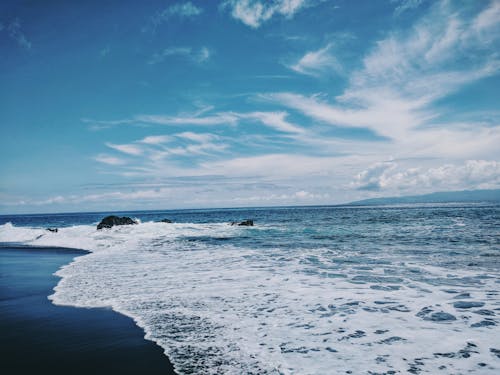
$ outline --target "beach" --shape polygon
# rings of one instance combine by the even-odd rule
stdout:
[[[97,230],[96,225],[106,213],[88,213],[0,216],[0,248],[2,353],[10,373],[76,373],[169,373],[168,357],[178,374],[324,374],[367,373],[498,374],[500,355],[498,343],[499,317],[499,206],[478,204],[424,205],[370,207],[285,207],[281,208],[141,211],[119,213],[138,223]],[[254,226],[229,225],[249,219],[254,220]],[[160,222],[167,217],[172,223]]]
[[[88,309],[53,305],[48,299],[60,278],[53,275],[59,268],[85,252],[71,249],[4,247],[0,249],[0,326],[0,350],[2,354],[0,369],[3,374],[25,374],[40,373],[63,374],[175,374],[172,366],[160,347],[150,341],[144,340],[144,332],[129,318],[108,309]]]

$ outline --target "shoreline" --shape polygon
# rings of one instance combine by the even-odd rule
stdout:
[[[171,363],[161,347],[151,341],[145,339],[143,330],[136,325],[133,319],[112,310],[103,308],[93,309],[54,305],[48,298],[60,279],[53,274],[64,265],[72,261],[75,257],[88,253],[87,251],[62,248],[28,248],[15,246],[0,247],[0,329],[2,333],[0,340],[0,349],[2,353],[2,370],[8,373],[25,374],[43,372],[58,374],[118,373],[123,374],[176,374]]]

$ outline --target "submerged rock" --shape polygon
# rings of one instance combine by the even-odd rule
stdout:
[[[252,220],[247,220],[243,221],[238,223],[239,222],[232,222],[231,225],[234,226],[232,225],[245,226],[254,226],[254,221]]]
[[[418,317],[422,318],[423,320],[436,322],[440,322],[453,321],[457,319],[454,315],[447,313],[443,311],[436,312],[428,306],[421,309],[416,315]]]
[[[437,322],[446,321],[452,321],[456,320],[456,317],[451,314],[444,312],[440,311],[442,312],[437,312],[433,313],[428,317],[424,318],[424,320],[428,320]]]
[[[481,307],[485,305],[486,304],[482,302],[464,301],[457,301],[459,302],[455,302],[453,305],[455,308],[464,309],[479,307]]]
[[[103,228],[110,228],[117,225],[128,225],[137,224],[137,222],[132,219],[128,217],[120,217],[112,215],[104,218],[101,221],[97,226],[98,231],[99,230]]]
[[[173,223],[173,221],[169,219],[165,219],[167,218],[161,220],[158,222],[165,223]]]
[[[473,328],[483,327],[492,326],[496,326],[496,323],[494,321],[488,320],[482,320],[482,321],[475,323],[470,326]]]

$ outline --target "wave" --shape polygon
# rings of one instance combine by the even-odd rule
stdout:
[[[304,249],[257,246],[265,229],[233,227],[226,224],[170,224],[145,222],[138,225],[115,227],[100,232],[88,224],[62,228],[56,234],[40,228],[16,227],[9,223],[0,226],[0,242],[14,242],[37,246],[54,246],[84,249],[92,253],[78,257],[56,273],[61,279],[50,298],[55,304],[83,307],[108,307],[133,318],[146,333],[146,337],[162,346],[179,373],[230,374],[312,374],[339,373],[383,373],[412,371],[460,373],[466,371],[487,374],[498,373],[499,361],[493,350],[497,350],[499,293],[497,273],[478,269],[454,271],[425,262],[402,261],[382,252],[371,254],[368,261],[361,251],[321,247]],[[461,301],[472,301],[476,304],[456,304]],[[237,238],[247,238],[239,246]]]

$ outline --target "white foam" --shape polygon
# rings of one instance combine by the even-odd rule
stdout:
[[[145,331],[147,337],[162,346],[180,373],[231,374],[254,373],[309,374],[344,373],[351,370],[353,374],[399,372],[405,373],[414,366],[425,373],[460,373],[497,374],[500,367],[500,361],[489,349],[498,348],[498,326],[471,328],[472,324],[487,318],[498,324],[498,316],[482,316],[471,312],[478,309],[455,309],[456,295],[447,289],[470,294],[469,300],[484,302],[489,312],[499,307],[498,274],[479,270],[451,270],[416,262],[412,263],[394,262],[364,266],[334,261],[350,255],[328,249],[304,250],[248,248],[214,244],[194,239],[241,236],[257,228],[232,227],[224,224],[178,224],[144,223],[98,231],[92,226],[78,226],[60,229],[57,234],[34,228],[20,228],[7,224],[0,226],[0,242],[14,241],[32,245],[74,247],[92,251],[56,272],[61,279],[50,299],[56,304],[89,307],[108,307],[134,318]],[[457,319],[446,322],[425,321],[434,312],[447,312]],[[421,313],[426,306],[433,311]]]

